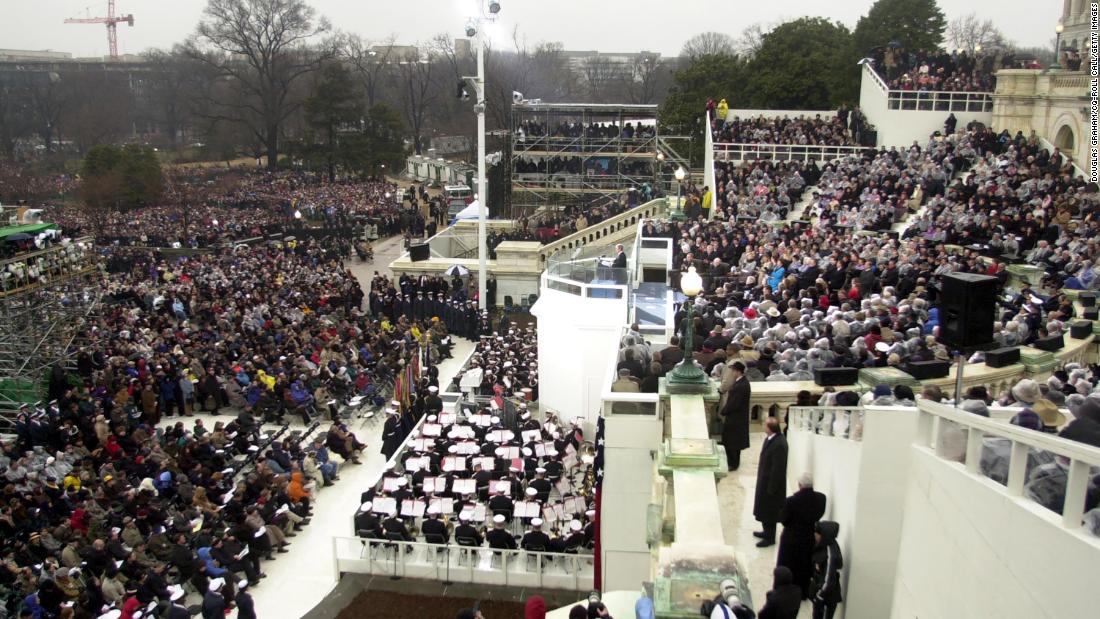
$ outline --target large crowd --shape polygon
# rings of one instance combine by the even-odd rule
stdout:
[[[821,146],[865,146],[874,144],[872,137],[875,128],[866,118],[858,106],[853,108],[842,105],[835,115],[765,116],[758,116],[743,118],[731,114],[726,100],[708,99],[706,110],[713,116],[711,131],[715,143]]]
[[[48,383],[48,406],[24,408],[16,419],[17,441],[3,445],[0,466],[7,484],[0,519],[6,541],[0,583],[8,611],[23,607],[35,617],[91,617],[116,610],[131,618],[138,609],[163,617],[197,593],[207,617],[235,605],[243,618],[251,606],[248,591],[263,579],[263,562],[279,554],[308,519],[318,492],[339,479],[339,466],[356,463],[364,446],[345,424],[344,405],[382,404],[392,397],[404,415],[416,411],[437,376],[433,364],[420,379],[419,360],[431,364],[449,356],[449,327],[475,338],[483,323],[466,324],[446,301],[431,307],[401,302],[403,287],[420,296],[415,287],[376,276],[369,304],[356,278],[341,264],[351,253],[347,239],[331,237],[227,248],[188,257],[167,257],[154,250],[132,249],[109,257],[101,308],[84,329],[74,369],[54,368]],[[200,410],[231,415],[208,426],[185,419]],[[287,431],[290,422],[305,430]]]
[[[674,263],[681,272],[693,266],[706,283],[693,324],[678,322],[681,340],[691,328],[695,357],[717,375],[733,360],[743,361],[754,380],[811,380],[815,368],[899,366],[908,361],[948,359],[951,351],[939,341],[939,278],[952,271],[996,275],[1005,286],[1008,260],[1023,260],[1044,268],[1051,287],[1100,288],[1100,256],[1096,186],[1072,176],[1064,156],[1043,152],[1034,140],[1000,136],[986,129],[933,138],[906,151],[888,150],[863,158],[851,158],[823,167],[806,222],[769,222],[738,216],[744,205],[720,198],[714,221],[649,221],[643,234],[674,238]],[[1075,310],[1063,294],[1048,294],[1026,287],[1004,290],[996,312],[999,333],[1012,333],[1011,343],[1025,344],[1066,330]],[[854,235],[851,228],[875,229],[878,217],[864,222],[861,217],[883,203],[884,215],[924,209],[900,240],[895,234]],[[632,367],[631,377],[642,382],[656,369],[648,360]],[[769,164],[745,163],[742,176],[760,175]],[[725,188],[740,193],[737,180],[730,178]],[[944,243],[961,245],[961,251],[949,252]]]
[[[292,233],[306,225],[345,230],[362,230],[368,223],[387,236],[404,230],[423,231],[424,221],[415,210],[403,208],[396,184],[380,180],[326,182],[321,175],[298,171],[167,171],[164,195],[160,203],[133,209],[100,214],[75,205],[56,205],[49,207],[45,216],[73,235],[92,234],[101,245],[152,247],[207,247],[221,243],[265,236],[279,232]]]
[[[993,53],[986,53],[910,50],[902,47],[887,46],[874,49],[871,56],[875,70],[891,90],[993,92],[996,84],[995,71],[1002,66]]]
[[[628,122],[620,125],[614,122],[595,122],[585,123],[574,120],[562,120],[556,123],[542,122],[531,120],[523,120],[517,126],[517,138],[521,141],[527,138],[533,139],[542,137],[563,138],[595,138],[614,139],[651,138],[656,135],[656,126],[639,122],[634,123]]]

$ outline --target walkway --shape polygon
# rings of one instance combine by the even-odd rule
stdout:
[[[760,450],[765,436],[759,424],[754,421],[750,438],[750,448],[742,452],[740,468],[721,480],[717,488],[723,519],[722,523],[725,543],[737,548],[740,565],[746,572],[755,610],[759,612],[766,599],[766,594],[772,584],[778,545],[765,548],[756,548],[757,538],[752,536],[752,532],[761,530],[752,513]],[[812,604],[804,602],[798,615],[799,619],[809,619],[812,615]],[[788,487],[788,495],[794,492],[795,488]]]

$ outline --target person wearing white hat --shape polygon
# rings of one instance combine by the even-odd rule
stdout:
[[[467,513],[460,513],[459,519],[460,523],[455,529],[454,533],[456,542],[460,545],[465,546],[481,546],[484,541],[481,532],[470,522],[471,516]]]
[[[535,469],[536,478],[529,482],[529,487],[535,489],[537,494],[538,500],[542,503],[549,501],[549,496],[552,486],[551,482],[546,478],[547,470],[540,466]]]
[[[171,605],[169,607],[166,619],[190,619],[191,615],[184,603],[186,593],[181,585],[173,585],[168,587]]]
[[[551,539],[550,550],[557,553],[574,552],[583,545],[584,541],[583,526],[579,520],[571,520],[566,527],[566,535]]]
[[[234,603],[237,608],[237,619],[256,619],[255,609],[253,600],[251,596],[247,591],[250,584],[247,579],[241,579],[237,585],[237,591],[234,599]]]
[[[450,534],[447,529],[446,525],[440,518],[440,514],[441,510],[439,504],[430,504],[427,509],[427,518],[422,522],[421,531],[428,543],[447,544],[450,539]]]
[[[396,407],[386,408],[387,417],[382,430],[382,445],[381,452],[388,461],[396,452],[404,438],[400,422],[400,416]]]
[[[489,544],[490,548],[499,549],[517,549],[516,541],[512,534],[506,530],[506,517],[500,514],[493,516],[493,529],[486,534],[486,538]]]
[[[424,399],[424,411],[428,414],[438,415],[443,409],[443,403],[438,394],[439,389],[435,386],[430,386],[428,389],[428,393]]]
[[[354,516],[354,525],[356,533],[359,537],[370,538],[383,538],[383,532],[380,521],[377,515],[372,512],[373,503],[370,500],[361,504],[360,509]]]
[[[509,488],[509,482],[505,481],[498,481],[493,488],[496,494],[490,498],[488,506],[491,513],[495,515],[502,515],[509,518],[514,512],[514,505],[513,501],[506,493]]]
[[[549,550],[551,541],[548,535],[541,530],[543,522],[541,518],[536,518],[531,519],[531,525],[532,529],[525,534],[521,542],[521,547],[525,550],[529,551],[542,552]]]
[[[221,591],[225,584],[225,579],[220,577],[209,580],[208,590],[204,595],[202,603],[202,615],[203,619],[224,619],[226,608],[226,603]]]

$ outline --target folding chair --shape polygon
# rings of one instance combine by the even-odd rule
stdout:
[[[532,568],[532,560],[541,561],[541,553],[546,552],[546,548],[541,545],[531,545],[526,548],[526,560],[527,558],[526,567],[528,572],[534,571]]]
[[[472,556],[476,557],[476,549],[480,547],[476,539],[467,537],[456,536],[456,541],[461,548],[459,559],[459,565],[465,565],[467,560]]]
[[[442,554],[445,558],[447,557],[448,549],[446,545],[446,540],[442,534],[425,534],[425,541],[429,544],[439,546],[439,548],[432,548],[432,558],[433,562],[437,560],[439,555]]]

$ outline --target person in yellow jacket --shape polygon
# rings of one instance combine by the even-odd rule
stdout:
[[[269,390],[273,390],[275,382],[276,382],[274,377],[268,374],[262,369],[257,371],[257,380],[262,384]]]
[[[728,115],[729,107],[727,102],[723,97],[717,106],[716,111],[717,129],[722,129]]]
[[[709,220],[713,203],[713,192],[706,185],[703,188],[702,211],[703,217]]]

